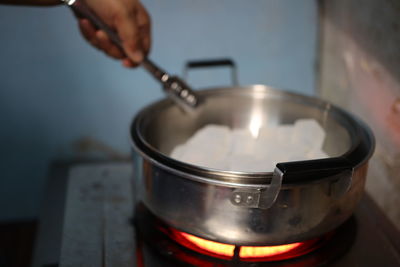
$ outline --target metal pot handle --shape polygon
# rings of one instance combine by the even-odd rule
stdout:
[[[232,86],[238,86],[238,81],[237,68],[235,63],[232,59],[226,58],[222,58],[220,59],[216,59],[198,60],[188,61],[185,65],[183,72],[183,77],[186,82],[188,78],[188,74],[189,70],[193,69],[204,68],[225,67],[229,67],[231,70],[231,78]]]
[[[270,183],[267,187],[263,188],[247,189],[238,189],[234,190],[231,196],[231,203],[236,206],[250,208],[269,209],[275,202],[281,189],[283,176],[280,170],[276,168],[271,179]]]

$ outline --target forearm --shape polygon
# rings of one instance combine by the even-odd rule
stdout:
[[[0,0],[0,4],[20,5],[36,5],[41,6],[56,5],[61,3],[61,1],[59,0]]]

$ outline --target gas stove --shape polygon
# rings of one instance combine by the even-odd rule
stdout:
[[[354,217],[349,220],[336,230],[321,237],[303,242],[288,244],[277,246],[237,246],[230,244],[224,244],[204,239],[172,228],[158,219],[143,205],[139,204],[136,208],[136,213],[134,220],[136,238],[137,266],[176,266],[180,264],[184,266],[267,266],[324,266],[328,263],[332,262],[346,253],[352,245],[355,239],[357,226]]]
[[[134,206],[134,196],[132,192],[132,170],[129,164],[94,164],[76,167],[70,170],[67,181],[68,185],[66,196],[61,242],[61,250],[59,260],[51,266],[86,266],[150,267],[189,266],[210,266],[229,267],[233,266],[268,267],[286,266],[291,267],[320,266],[387,266],[400,266],[400,235],[368,196],[364,197],[354,215],[337,229],[322,237],[302,243],[297,243],[276,247],[250,247],[219,243],[197,237],[170,227],[155,216],[141,204]],[[39,265],[39,260],[35,266],[49,266],[51,265]]]

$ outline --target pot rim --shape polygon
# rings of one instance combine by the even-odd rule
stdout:
[[[155,108],[160,108],[174,104],[171,99],[165,98],[150,104],[138,112],[131,123],[130,136],[131,146],[142,156],[154,164],[164,169],[183,177],[194,180],[212,184],[218,184],[235,187],[242,186],[255,187],[260,188],[268,186],[271,182],[274,172],[251,172],[227,171],[199,166],[176,160],[160,152],[146,141],[140,130],[140,125],[144,117]],[[350,136],[352,144],[348,151],[336,158],[309,160],[302,161],[297,163],[303,164],[314,165],[333,159],[339,159],[345,162],[352,170],[368,161],[374,152],[375,142],[372,132],[368,126],[358,118],[344,110],[324,100],[278,89],[264,85],[251,85],[247,86],[209,88],[198,91],[199,98],[217,94],[233,93],[256,97],[262,97],[271,96],[279,98],[289,98],[292,100],[304,102],[311,104],[316,107],[323,109],[345,119],[350,129],[346,129]],[[311,179],[301,179],[291,180],[283,179],[282,184],[286,186],[293,185],[310,184],[310,182],[322,182],[332,177],[325,175]],[[277,165],[284,165],[298,162],[277,163]]]

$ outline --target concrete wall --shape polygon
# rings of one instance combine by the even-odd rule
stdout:
[[[321,56],[320,95],[356,114],[366,121],[372,129],[376,138],[376,148],[375,153],[371,161],[367,178],[367,190],[400,230],[400,210],[398,206],[400,202],[400,57],[399,49],[400,45],[400,2],[395,0],[386,0],[382,1],[366,0],[361,6],[359,1],[338,0],[336,1],[321,1],[321,30]]]
[[[0,220],[7,220],[36,217],[48,165],[51,160],[57,158],[75,159],[80,157],[89,158],[93,156],[92,151],[103,151],[106,158],[121,158],[129,153],[128,127],[133,116],[141,107],[163,96],[157,83],[141,69],[133,70],[124,69],[119,63],[107,58],[84,42],[79,33],[73,16],[65,7],[43,8],[0,6],[0,177]],[[314,0],[293,1],[289,0],[254,0],[250,1],[236,0],[201,1],[185,0],[143,0],[152,15],[154,43],[151,58],[170,72],[180,74],[185,60],[192,59],[230,57],[236,61],[239,67],[239,80],[241,84],[266,84],[306,94],[314,94],[314,72],[316,37],[316,5]],[[195,87],[229,84],[228,72],[222,70],[214,72],[191,72],[189,82]]]

